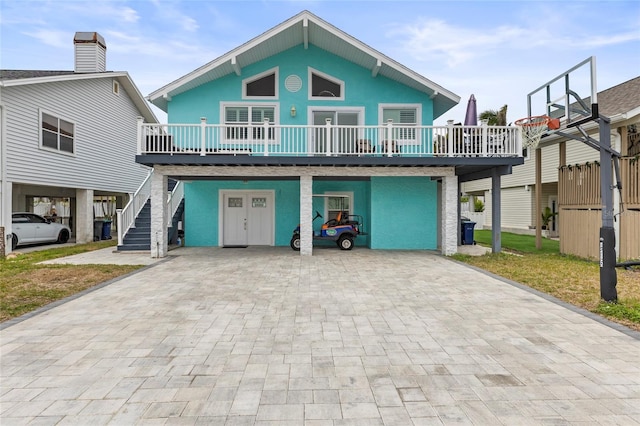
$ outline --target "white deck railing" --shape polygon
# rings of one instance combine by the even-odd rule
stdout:
[[[153,171],[151,170],[143,182],[123,209],[116,210],[117,215],[118,245],[122,245],[123,243],[124,236],[130,228],[135,227],[135,220],[141,210],[149,198],[151,193],[151,178]]]
[[[391,122],[381,126],[336,126],[327,121],[326,125],[274,125],[266,121],[262,124],[248,125],[207,124],[203,118],[200,124],[147,124],[140,122],[138,126],[138,154],[189,154],[205,156],[219,154],[272,156],[378,156],[425,157],[458,157],[462,156],[485,157],[489,156],[516,157],[522,156],[522,138],[520,128],[516,126],[453,126],[399,126]]]

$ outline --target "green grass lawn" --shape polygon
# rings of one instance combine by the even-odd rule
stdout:
[[[640,267],[634,270],[616,269],[618,303],[605,303],[600,297],[600,289],[599,266],[597,262],[560,254],[558,241],[542,238],[542,250],[536,249],[535,236],[514,234],[503,232],[501,238],[502,253],[492,254],[476,257],[456,254],[454,258],[546,293],[572,304],[586,309],[637,330],[640,330]],[[479,244],[491,246],[491,230],[475,230],[474,237]]]
[[[14,258],[0,258],[0,321],[4,321],[24,314],[53,302],[64,298],[106,281],[138,269],[143,266],[119,265],[99,265],[39,264],[43,261],[104,248],[117,244],[114,240],[63,247],[53,247],[19,255]]]
[[[559,241],[545,238],[542,238],[542,249],[538,250],[536,247],[536,237],[529,235],[523,235],[504,232],[501,235],[501,242],[502,248],[518,253],[531,253],[538,254],[551,253],[559,253]],[[491,247],[492,243],[491,230],[474,230],[474,238],[477,243]]]

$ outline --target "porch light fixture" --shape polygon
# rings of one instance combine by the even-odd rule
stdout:
[[[290,113],[291,117],[295,117],[297,113],[295,105],[292,105],[290,111]]]

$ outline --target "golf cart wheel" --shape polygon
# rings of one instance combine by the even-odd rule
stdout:
[[[18,244],[18,238],[16,234],[12,234],[12,250],[15,250]]]
[[[342,235],[338,241],[338,246],[339,246],[341,250],[350,250],[353,248],[354,242],[352,236]]]
[[[57,243],[62,244],[68,242],[70,236],[68,231],[66,229],[62,229],[64,230],[61,230],[58,236]]]
[[[296,251],[300,251],[300,244],[301,246],[300,236],[298,235],[294,235],[291,240],[290,243],[291,248]]]

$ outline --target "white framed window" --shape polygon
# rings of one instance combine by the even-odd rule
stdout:
[[[115,95],[119,95],[120,93],[120,85],[118,81],[117,80],[113,80],[113,92]]]
[[[53,114],[40,110],[40,147],[46,149],[52,150],[60,152],[74,154],[75,152],[75,123],[69,120],[65,120]]]
[[[276,67],[256,75],[247,78],[242,81],[242,99],[278,99],[278,67]]]
[[[224,143],[251,143],[264,142],[264,123],[265,119],[269,119],[270,128],[268,137],[269,143],[274,144],[279,143],[274,126],[279,123],[278,108],[277,104],[242,104],[221,104],[221,111],[223,115],[221,122],[225,124],[224,137]]]
[[[345,100],[345,85],[344,81],[309,67],[308,70],[308,98],[316,100]]]
[[[329,196],[325,197],[325,216],[324,220],[325,222],[331,219],[336,219],[339,212],[343,212],[343,218],[348,218],[348,216],[353,214],[354,209],[353,204],[353,192],[331,191],[325,193],[328,195],[335,195],[335,197]]]
[[[378,115],[380,125],[386,125],[388,120],[392,120],[394,126],[392,139],[399,145],[415,145],[419,144],[419,132],[417,127],[421,125],[422,108],[422,104],[379,104],[379,110]]]

